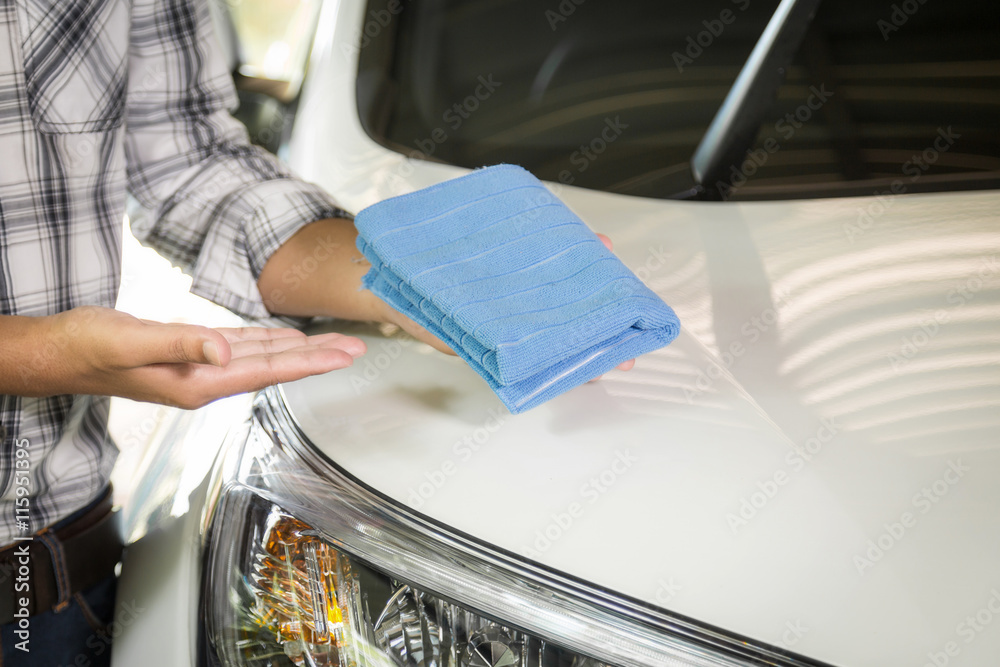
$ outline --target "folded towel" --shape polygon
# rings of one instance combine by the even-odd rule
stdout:
[[[373,205],[357,214],[358,247],[372,265],[363,283],[385,301],[438,336],[482,375],[512,413],[522,412],[595,377],[628,360],[668,344],[676,337],[680,325],[673,311],[606,248],[597,236],[532,174],[514,165],[498,165]]]

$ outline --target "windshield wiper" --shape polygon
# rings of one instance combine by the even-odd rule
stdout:
[[[718,200],[725,198],[731,184],[726,180],[729,170],[743,161],[747,151],[754,143],[760,126],[773,104],[788,68],[818,8],[820,0],[782,0],[772,16],[692,157],[691,168],[696,185],[689,197]]]

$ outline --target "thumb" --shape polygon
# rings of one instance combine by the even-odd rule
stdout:
[[[211,328],[193,325],[174,324],[144,323],[135,339],[138,366],[160,363],[193,363],[226,366],[231,358],[231,347],[223,335]]]

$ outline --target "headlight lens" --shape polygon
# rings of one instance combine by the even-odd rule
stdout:
[[[224,664],[255,666],[271,665],[333,667],[397,666],[474,667],[599,667],[603,664],[490,620],[360,563],[323,540],[316,530],[277,507],[245,492],[226,496],[233,516],[246,517],[246,521],[223,523],[224,535],[242,546],[227,553],[233,559],[219,569],[230,573],[226,594],[216,598],[215,644]]]
[[[328,463],[308,444],[288,414],[279,390],[271,389],[258,396],[248,429],[233,440],[215,475],[217,485],[205,519],[207,556],[202,593],[204,632],[200,655],[202,665],[250,666],[427,667],[573,667],[634,666],[719,667],[808,664],[774,650],[732,637],[571,580],[443,529],[367,489]]]

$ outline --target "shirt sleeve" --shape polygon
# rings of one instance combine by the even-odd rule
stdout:
[[[267,324],[273,321],[255,282],[271,254],[305,224],[325,218],[347,216],[320,187],[303,181],[274,156],[250,144],[245,128],[228,113],[238,104],[232,79],[215,37],[207,4],[191,0],[139,0],[134,3],[131,28],[125,146],[129,191],[151,214],[133,224],[133,234],[193,276],[192,291],[247,318]]]

